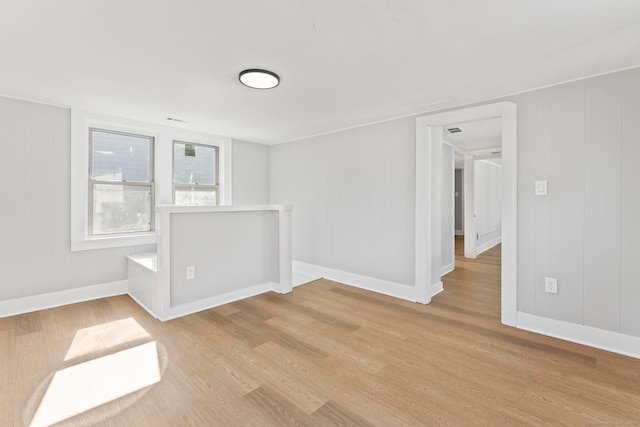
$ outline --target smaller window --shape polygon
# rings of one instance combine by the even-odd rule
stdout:
[[[106,130],[90,128],[89,131],[90,151],[89,196],[89,234],[94,236],[138,232],[147,232],[153,230],[153,195],[154,191],[153,172],[153,137],[129,134]]]
[[[175,205],[198,206],[218,206],[218,169],[219,147],[179,141],[173,141],[173,199]]]

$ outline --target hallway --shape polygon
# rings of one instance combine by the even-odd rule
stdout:
[[[483,253],[475,259],[468,259],[464,257],[464,236],[455,236],[455,270],[442,277],[445,291],[434,298],[434,302],[448,306],[462,308],[475,311],[500,321],[501,293],[500,281],[501,277],[501,245],[497,245]]]

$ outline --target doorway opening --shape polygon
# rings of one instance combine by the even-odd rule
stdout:
[[[442,223],[443,233],[442,255],[443,275],[455,269],[454,242],[464,242],[464,257],[474,259],[479,254],[500,243],[502,236],[501,232],[502,144],[502,117],[496,117],[468,122],[448,124],[443,127],[443,213]],[[454,235],[465,237],[454,241]]]
[[[445,126],[454,123],[462,123],[495,118],[501,120],[502,169],[501,200],[501,235],[502,239],[501,252],[502,263],[501,270],[501,320],[503,324],[515,326],[517,319],[517,215],[516,203],[517,175],[517,128],[516,105],[509,102],[496,103],[426,116],[418,117],[416,124],[416,220],[415,273],[416,302],[429,303],[433,295],[442,290],[441,272],[442,258],[442,221],[443,203],[448,203],[443,196],[443,174],[444,130]]]

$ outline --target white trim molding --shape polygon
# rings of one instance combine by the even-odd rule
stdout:
[[[162,321],[166,321],[198,312],[210,309],[219,306],[272,291],[278,292],[276,289],[281,285],[271,282],[260,284],[236,290],[223,294],[210,297],[190,303],[172,307],[169,311],[164,313],[157,318]],[[156,317],[156,315],[143,306],[152,316]]]
[[[515,326],[517,321],[517,105],[510,102],[499,102],[436,114],[421,116],[416,119],[416,173],[415,218],[415,283],[416,301],[429,304],[432,289],[440,281],[441,265],[440,215],[442,211],[441,176],[442,178],[442,127],[448,124],[497,117],[502,118],[502,146],[503,168],[502,193],[502,221],[501,320],[504,325]]]
[[[441,276],[443,276],[455,270],[455,263],[451,263],[447,265],[442,267],[441,268]],[[440,283],[442,283],[441,281]]]
[[[517,311],[517,328],[544,335],[616,353],[635,358],[640,359],[640,338],[587,326],[538,316],[531,314]]]
[[[121,280],[107,283],[70,289],[66,290],[25,297],[2,301],[0,301],[0,318],[42,310],[108,297],[127,294],[128,290],[128,280]]]
[[[298,261],[293,261],[293,265],[294,277],[298,279],[294,286],[298,286],[307,283],[323,278],[351,286],[375,292],[413,302],[416,302],[416,296],[414,286],[400,284],[398,283],[370,277],[348,272]],[[434,284],[429,295],[434,296],[443,290],[442,282]]]
[[[484,252],[488,250],[501,243],[502,241],[501,235],[500,237],[495,238],[488,242],[478,246],[476,250],[476,255],[479,255]]]
[[[444,291],[443,282],[441,281],[432,286],[431,291],[431,297],[433,297],[438,294]]]

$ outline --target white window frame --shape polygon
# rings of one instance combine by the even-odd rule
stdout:
[[[158,239],[157,231],[95,236],[89,235],[88,201],[89,181],[89,128],[95,128],[152,137],[155,138],[153,156],[155,176],[155,206],[173,204],[173,141],[188,141],[196,144],[217,146],[219,157],[219,181],[218,206],[232,205],[232,142],[231,138],[148,123],[71,109],[71,251],[77,251],[156,244]]]

